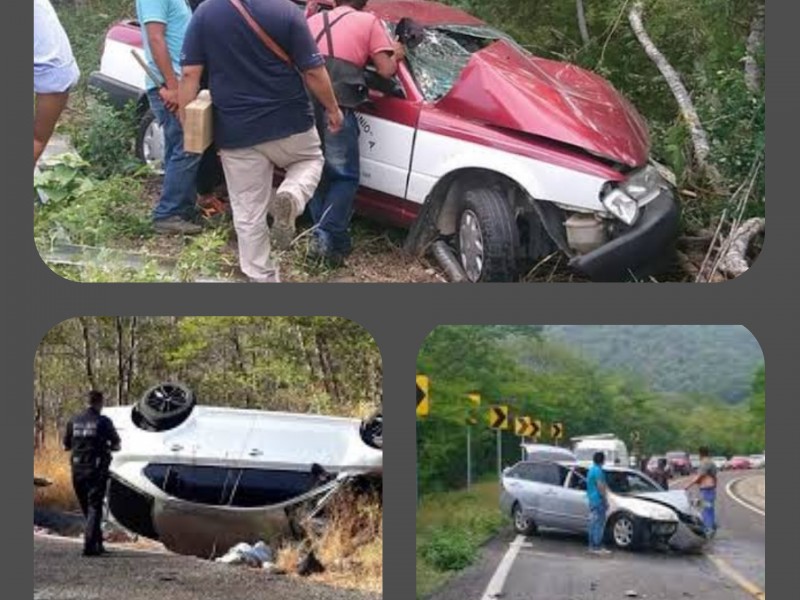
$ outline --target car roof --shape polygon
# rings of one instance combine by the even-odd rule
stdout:
[[[464,11],[454,7],[426,0],[370,0],[365,10],[374,14],[385,21],[396,22],[405,17],[409,17],[421,25],[425,26],[446,25],[486,25],[483,21]],[[332,4],[332,0],[321,0],[320,4]]]

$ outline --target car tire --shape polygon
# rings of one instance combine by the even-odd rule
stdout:
[[[537,532],[537,528],[535,522],[529,517],[525,516],[519,503],[516,501],[512,508],[512,519],[515,532],[522,535],[535,535]]]
[[[500,189],[493,187],[467,187],[461,209],[458,214],[456,235],[458,258],[470,282],[512,282],[518,277],[517,258],[519,244],[519,235],[511,209]]]
[[[633,550],[638,548],[641,544],[642,527],[640,521],[632,515],[626,512],[622,512],[615,515],[610,519],[607,531],[610,541],[618,548],[622,550]]]
[[[383,423],[382,410],[379,409],[367,418],[362,421],[360,428],[361,439],[369,446],[382,451],[382,441]]]
[[[147,424],[149,429],[156,431],[165,431],[176,427],[185,421],[191,413],[196,403],[195,394],[185,385],[173,382],[167,382],[152,387],[145,392],[137,404],[136,408],[139,415]]]
[[[164,161],[164,143],[163,130],[156,120],[152,111],[148,108],[142,112],[137,132],[135,143],[135,152],[138,159],[149,166],[157,173],[162,174]]]

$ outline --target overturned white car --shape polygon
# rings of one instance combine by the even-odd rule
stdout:
[[[220,555],[237,542],[267,540],[286,534],[302,535],[304,519],[322,514],[326,500],[345,483],[382,474],[382,416],[380,412],[365,420],[197,405],[192,391],[178,383],[166,383],[151,388],[135,406],[105,408],[104,413],[114,422],[123,443],[113,458],[108,498],[109,513],[120,525],[144,537],[159,540],[172,551],[206,557]]]

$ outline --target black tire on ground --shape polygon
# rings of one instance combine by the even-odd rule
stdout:
[[[475,282],[512,282],[518,277],[517,257],[519,249],[519,233],[509,204],[500,188],[471,183],[466,187],[462,206],[458,215],[456,236],[459,261],[466,272],[469,280]],[[482,248],[478,251],[478,242]]]
[[[607,528],[607,539],[618,548],[624,550],[633,550],[637,549],[641,546],[642,534],[642,525],[641,521],[632,515],[626,512],[622,512],[613,516],[609,521]]]
[[[377,449],[382,450],[382,444],[383,422],[382,410],[378,409],[371,415],[362,421],[360,428],[360,435],[365,444]]]
[[[535,522],[530,518],[524,515],[521,508],[520,503],[516,502],[512,508],[512,519],[514,527],[516,533],[523,535],[535,535],[537,532],[537,528]]]
[[[182,384],[173,382],[167,382],[152,387],[145,392],[137,404],[136,408],[140,416],[154,431],[163,431],[171,429],[179,425],[187,419],[196,403],[195,395],[188,387]]]

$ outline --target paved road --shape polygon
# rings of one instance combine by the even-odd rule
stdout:
[[[80,556],[80,545],[68,540],[34,535],[34,600],[166,600],[238,600],[279,599],[336,600],[378,600],[381,595],[349,591],[316,584],[285,576],[269,576],[257,570],[221,565],[193,558],[163,553],[148,553],[129,550],[118,550],[108,556],[86,560]]]
[[[752,600],[756,588],[744,589],[743,579],[765,591],[765,517],[741,505],[727,495],[726,486],[733,480],[753,473],[721,473],[718,506],[720,529],[716,539],[703,553],[692,555],[673,552],[615,552],[609,557],[595,557],[587,554],[585,537],[548,532],[527,539],[505,532],[487,546],[480,561],[455,578],[443,589],[433,595],[432,600],[486,600],[499,590],[501,600],[612,600],[643,597],[649,600],[673,600],[694,598],[704,600]]]

